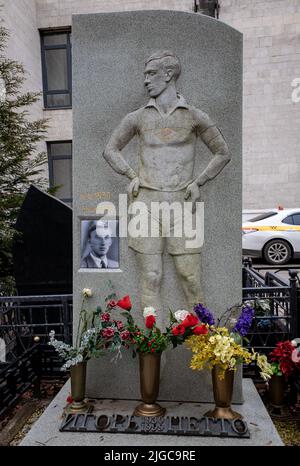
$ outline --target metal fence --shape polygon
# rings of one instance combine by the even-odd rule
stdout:
[[[39,394],[41,377],[51,377],[60,375],[62,363],[54,349],[48,345],[50,331],[55,330],[57,338],[71,344],[72,339],[72,295],[52,296],[28,296],[0,297],[0,336],[4,349],[0,364],[0,416],[4,414],[20,397],[24,392],[33,387],[35,396]]]
[[[299,278],[296,270],[289,270],[289,276],[288,280],[281,278],[273,272],[267,271],[264,277],[259,271],[252,268],[251,261],[245,261],[243,269],[243,301],[250,301],[255,310],[255,315],[251,329],[247,337],[249,341],[249,345],[259,352],[267,354],[274,348],[277,342],[294,338],[300,335],[299,327],[300,297]]]
[[[33,387],[34,396],[40,396],[41,367],[42,365],[41,358],[41,354],[39,345],[34,345],[14,361],[6,364],[0,364],[0,416],[4,415],[7,410],[16,403],[23,393],[24,393],[29,389]]]
[[[72,340],[72,295],[47,295],[45,296],[26,296],[0,297],[0,337],[4,340],[6,348],[6,362],[13,361],[27,350],[31,348],[34,342],[34,338],[39,337],[40,345],[46,345],[49,339],[49,332],[55,329],[56,337],[70,344]]]

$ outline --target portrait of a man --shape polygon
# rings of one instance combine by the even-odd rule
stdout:
[[[117,221],[109,220],[105,221],[99,220],[81,220],[81,261],[80,268],[103,269],[114,269],[119,268],[119,246],[117,234]]]

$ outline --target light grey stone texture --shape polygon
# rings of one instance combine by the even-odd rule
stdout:
[[[102,153],[113,130],[125,115],[147,103],[149,98],[143,84],[144,63],[152,52],[159,49],[172,49],[180,58],[183,70],[176,87],[188,102],[207,113],[217,123],[227,142],[232,159],[217,178],[200,189],[205,212],[205,235],[201,262],[204,292],[207,305],[218,316],[228,307],[241,301],[241,233],[240,226],[242,202],[242,35],[227,25],[202,15],[170,11],[141,11],[132,12],[73,16],[73,113],[74,143],[73,160],[74,192],[74,330],[76,326],[81,302],[81,290],[86,287],[92,288],[94,295],[89,302],[90,309],[101,303],[108,290],[108,279],[112,281],[120,296],[130,293],[134,306],[133,312],[141,322],[139,278],[135,255],[128,247],[127,238],[120,238],[120,270],[80,270],[80,218],[95,211],[98,202],[86,199],[88,193],[109,192],[111,201],[118,205],[118,194],[126,192],[128,181],[113,171],[102,157]],[[211,377],[189,370],[190,353],[182,347],[164,354],[160,392],[160,399],[186,401],[212,401]],[[109,357],[90,362],[87,389],[88,396],[94,397],[135,399],[139,397],[137,360],[132,360],[130,354],[125,354],[117,366],[112,365]],[[171,257],[164,254],[164,274],[161,291],[165,311],[187,308]],[[195,178],[206,166],[212,157],[206,147],[201,145],[195,168]],[[131,141],[122,153],[134,170],[137,165],[137,141]],[[241,380],[237,375],[234,400],[242,403]]]
[[[251,379],[243,379],[243,385],[246,401],[244,405],[232,407],[243,415],[250,432],[250,439],[200,437],[152,435],[90,433],[77,433],[59,432],[59,427],[62,421],[62,412],[70,389],[69,380],[22,441],[20,446],[126,446],[165,446],[176,446],[180,445],[189,446],[283,446],[283,443],[264,405],[261,400]],[[167,408],[167,414],[175,416],[201,416],[214,405],[195,403],[183,403],[165,402],[161,405]],[[118,413],[126,415],[132,413],[138,401],[128,400],[124,401],[116,400],[96,400],[95,405],[95,413],[98,409],[104,414],[111,414]]]

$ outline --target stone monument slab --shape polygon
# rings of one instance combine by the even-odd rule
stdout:
[[[84,222],[97,220],[97,205],[102,202],[112,202],[117,208],[119,227],[128,215],[119,210],[119,194],[127,194],[129,180],[115,172],[102,156],[113,131],[127,114],[145,106],[150,99],[144,85],[145,61],[157,50],[172,50],[180,59],[182,71],[177,82],[177,89],[187,103],[207,114],[216,123],[228,146],[231,160],[217,177],[200,187],[200,199],[204,206],[204,243],[201,250],[201,283],[206,305],[219,317],[229,306],[241,302],[242,287],[241,278],[242,145],[242,34],[217,20],[197,14],[169,11],[136,11],[73,16],[73,119],[74,234],[74,329],[76,329],[83,288],[92,288],[93,296],[89,301],[91,308],[101,303],[108,292],[108,280],[112,282],[120,296],[129,294],[134,304],[133,312],[138,320],[142,320],[140,273],[135,252],[128,247],[128,238],[120,236],[108,258],[110,268],[98,261],[98,266],[89,267],[90,259],[81,261],[89,229]],[[189,369],[190,352],[183,347],[165,352],[159,399],[169,401],[212,401],[212,390],[209,374],[195,372]],[[117,365],[111,364],[111,355],[88,363],[87,397],[134,399],[139,398],[138,359],[133,360],[129,352],[125,352]],[[161,294],[166,319],[169,307],[174,311],[188,307],[171,255],[165,251],[163,257],[163,270]],[[195,153],[194,180],[202,173],[212,159],[211,150],[197,137]],[[139,141],[134,136],[122,150],[122,155],[134,172],[139,170]],[[236,376],[234,402],[242,403],[241,373]]]

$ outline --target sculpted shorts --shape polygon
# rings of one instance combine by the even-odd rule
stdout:
[[[168,253],[172,255],[191,254],[200,253],[201,247],[195,247],[195,218],[195,214],[191,214],[191,205],[186,202],[184,207],[184,201],[185,190],[174,192],[163,192],[144,188],[140,188],[137,198],[130,199],[129,210],[129,220],[128,239],[129,247],[140,253],[149,254],[158,254],[164,252],[165,246]]]

